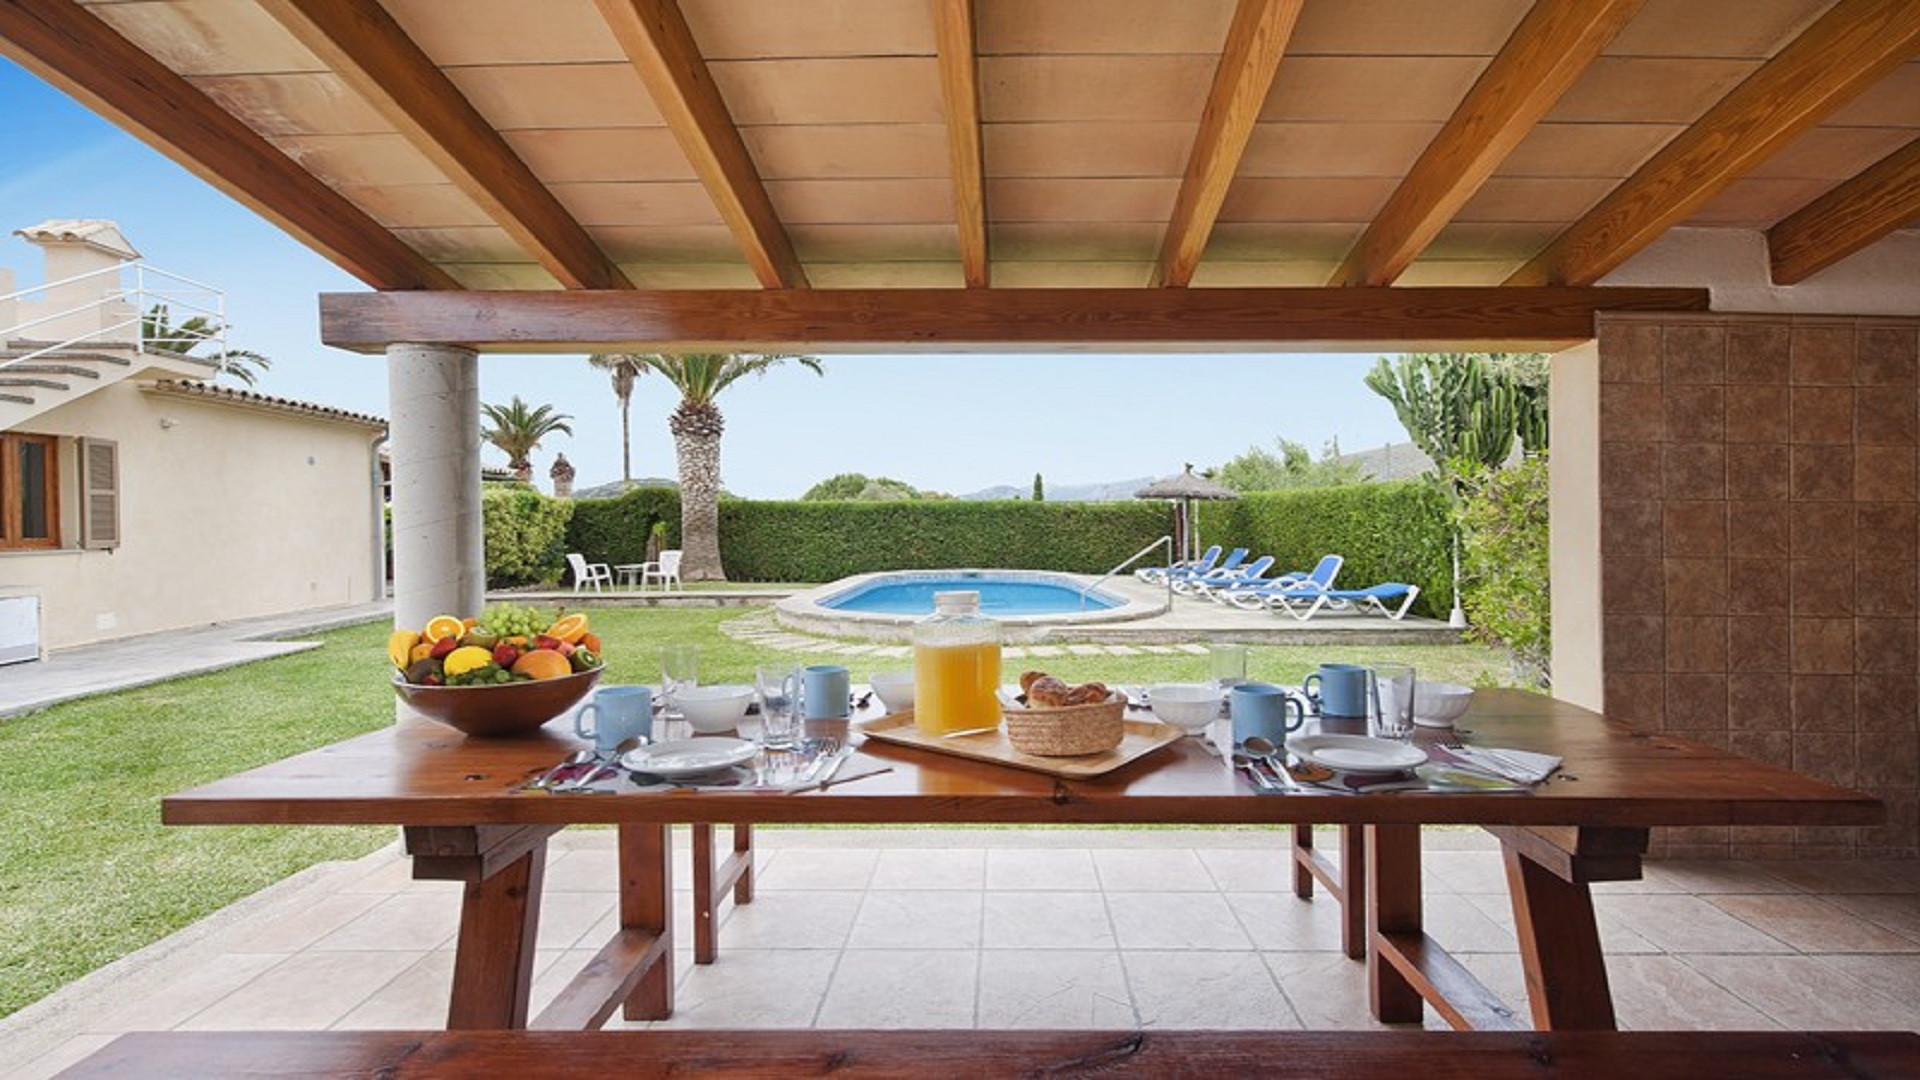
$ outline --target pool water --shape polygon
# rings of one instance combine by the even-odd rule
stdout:
[[[928,615],[934,611],[934,592],[968,590],[980,592],[982,613],[991,617],[1011,617],[1108,610],[1120,605],[1118,600],[1095,589],[1083,597],[1077,585],[1038,580],[982,575],[918,576],[889,575],[819,602],[820,606],[836,610],[899,615]]]

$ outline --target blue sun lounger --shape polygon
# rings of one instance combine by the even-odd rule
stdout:
[[[1265,607],[1278,606],[1276,596],[1308,590],[1327,590],[1332,588],[1336,577],[1344,562],[1343,556],[1330,554],[1322,558],[1311,571],[1287,573],[1268,580],[1228,588],[1214,593],[1215,599],[1246,610],[1259,610]]]
[[[1262,580],[1262,576],[1276,561],[1273,556],[1262,556],[1252,562],[1233,570],[1222,568],[1205,575],[1174,580],[1172,589],[1185,595],[1200,597],[1210,597],[1215,591],[1242,585],[1255,584]]]
[[[1361,614],[1379,614],[1396,621],[1403,618],[1420,592],[1417,585],[1389,581],[1362,589],[1342,590],[1309,588],[1278,592],[1273,595],[1274,606],[1301,621],[1305,621],[1324,609],[1335,611],[1354,611]]]
[[[1191,568],[1173,570],[1168,575],[1168,579],[1176,591],[1187,592],[1186,584],[1199,579],[1215,575],[1223,575],[1236,572],[1249,553],[1248,548],[1235,548],[1217,565],[1207,569]]]
[[[1212,545],[1196,560],[1174,562],[1168,566],[1139,568],[1134,572],[1136,577],[1145,582],[1156,584],[1164,582],[1170,573],[1205,572],[1212,569],[1219,560],[1223,550],[1222,545]]]

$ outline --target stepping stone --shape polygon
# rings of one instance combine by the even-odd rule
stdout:
[[[874,655],[892,658],[905,658],[911,656],[912,652],[911,646],[885,646],[876,648]]]
[[[1028,655],[1028,650],[1023,647],[1005,647],[1002,652],[1003,658],[1010,659],[1025,659]]]
[[[1108,655],[1121,656],[1130,656],[1139,655],[1141,650],[1134,647],[1123,645],[1108,645],[1107,649]]]
[[[1105,646],[1085,644],[1073,644],[1066,647],[1072,654],[1082,656],[1098,656],[1107,654]]]
[[[841,655],[858,656],[870,654],[876,647],[870,644],[843,644],[832,650]]]
[[[1029,655],[1039,657],[1052,657],[1064,655],[1065,650],[1058,646],[1050,646],[1041,645],[1029,647]]]
[[[1177,650],[1193,655],[1208,655],[1208,650],[1206,646],[1197,644],[1187,643],[1177,646]]]
[[[1177,653],[1179,650],[1172,646],[1164,645],[1154,645],[1151,644],[1138,647],[1145,652],[1158,655],[1165,655]]]

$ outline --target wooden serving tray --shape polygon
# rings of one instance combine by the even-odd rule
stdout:
[[[1097,754],[1068,757],[1044,757],[1025,753],[1012,747],[1002,728],[965,735],[947,737],[924,734],[915,726],[913,712],[908,710],[853,725],[865,736],[882,741],[1069,778],[1086,778],[1105,774],[1185,736],[1182,729],[1154,721],[1124,720],[1123,740],[1115,749]]]

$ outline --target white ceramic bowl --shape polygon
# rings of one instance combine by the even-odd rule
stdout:
[[[915,676],[913,670],[877,672],[869,676],[869,685],[889,713],[899,713],[911,708],[914,702]]]
[[[1155,716],[1164,722],[1182,728],[1193,735],[1203,732],[1212,721],[1221,715],[1222,691],[1210,683],[1181,684],[1181,683],[1154,685],[1147,690],[1148,702]]]
[[[1455,721],[1466,712],[1474,695],[1472,687],[1454,683],[1419,681],[1416,686],[1414,710],[1416,722],[1421,726],[1438,727],[1451,727]]]
[[[745,716],[755,693],[751,686],[734,684],[715,684],[687,687],[676,692],[673,701],[694,731],[705,734],[733,731]]]

